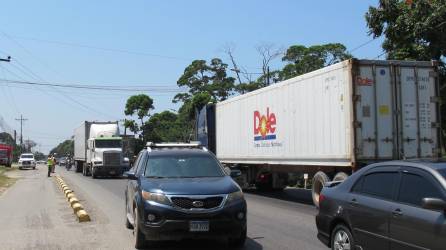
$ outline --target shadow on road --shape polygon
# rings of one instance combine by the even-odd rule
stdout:
[[[255,189],[248,189],[243,191],[246,193],[253,194],[281,200],[300,203],[309,205],[313,205],[313,203],[311,195],[311,190],[300,189],[294,188],[287,188],[282,191],[259,191]]]
[[[232,249],[237,250],[261,250],[264,248],[258,243],[251,238],[247,238],[244,248],[229,248],[225,242],[221,241],[222,242],[195,240],[187,240],[175,242],[176,241],[170,242],[157,242],[144,249],[157,250],[191,250],[200,249],[228,250]]]

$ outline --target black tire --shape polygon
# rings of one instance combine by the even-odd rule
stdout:
[[[355,242],[353,236],[350,231],[350,229],[343,224],[338,224],[333,230],[331,236],[331,241],[330,245],[332,250],[336,250],[340,248],[336,247],[338,246],[339,242],[343,242],[341,235],[346,236],[344,244],[350,244],[350,248],[347,249],[355,249]],[[345,249],[345,245],[344,246],[344,247],[339,249],[344,249]]]
[[[343,181],[345,180],[350,176],[344,172],[339,172],[334,176],[333,181]]]
[[[245,244],[247,236],[247,229],[244,229],[241,234],[240,237],[233,239],[229,239],[229,245],[231,248],[235,248],[237,249],[242,248]]]
[[[97,172],[93,167],[91,170],[91,177],[94,179],[98,178],[97,177],[97,173],[95,172]]]
[[[137,208],[134,208],[134,225],[133,232],[135,239],[135,248],[138,249],[144,248],[147,245],[146,242],[145,238],[141,231],[139,227],[139,216],[137,210]]]
[[[37,167],[33,167],[33,170],[37,169],[35,168]]]
[[[329,177],[323,172],[321,170],[314,175],[312,185],[312,197],[314,205],[318,208],[319,208],[319,196],[321,191],[325,184],[325,183],[330,181]]]

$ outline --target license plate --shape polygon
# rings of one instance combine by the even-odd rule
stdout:
[[[209,230],[209,221],[190,221],[189,226],[190,233],[191,232],[208,232]]]

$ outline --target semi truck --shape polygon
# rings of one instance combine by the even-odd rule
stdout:
[[[13,146],[5,144],[0,144],[0,165],[4,165],[7,167],[11,167],[13,159]]]
[[[283,188],[287,185],[290,174],[306,176],[312,183],[312,196],[314,204],[318,206],[320,192],[326,182],[343,180],[362,166],[375,162],[419,158],[436,158],[441,156],[438,64],[434,62],[363,60],[351,59],[214,104],[207,105],[197,113],[196,135],[198,140],[212,151],[223,164],[240,169],[246,186],[254,185],[259,188]]]
[[[74,130],[74,160],[76,172],[81,172],[85,176],[91,176],[95,178],[102,175],[120,175],[123,173],[126,163],[124,160],[122,149],[122,139],[119,133],[119,127],[118,122],[95,122],[85,121],[82,125]]]

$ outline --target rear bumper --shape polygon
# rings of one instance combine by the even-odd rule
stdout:
[[[192,214],[182,212],[169,208],[157,206],[153,206],[147,203],[142,214],[146,219],[148,214],[154,214],[160,219],[155,223],[149,223],[145,220],[143,221],[140,217],[140,227],[147,240],[171,240],[194,239],[219,239],[238,238],[247,229],[246,216],[246,202],[241,202],[230,206],[222,208],[221,210],[208,213]],[[190,232],[190,221],[209,221],[209,232]],[[238,219],[236,215],[242,211],[245,215],[243,219]]]

